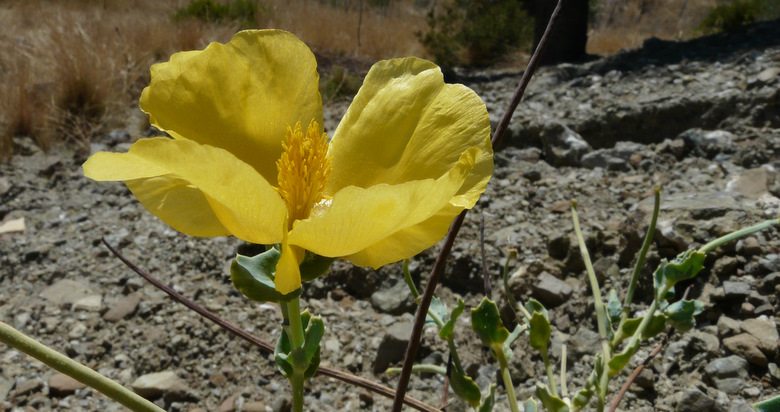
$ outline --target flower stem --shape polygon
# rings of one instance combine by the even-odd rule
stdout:
[[[520,410],[517,401],[512,380],[508,366],[508,362],[503,349],[499,347],[493,349],[495,356],[499,363],[503,381],[512,412],[519,412]]]
[[[304,340],[303,329],[301,317],[299,298],[295,298],[287,302],[283,303],[283,315],[285,318],[286,329],[292,348],[299,348],[303,346]]]
[[[291,383],[292,389],[292,405],[291,412],[303,412],[304,386],[304,371],[302,370],[294,369],[293,374],[289,379]]]
[[[771,226],[780,224],[780,218],[776,219],[768,220],[756,225],[736,231],[710,242],[699,249],[699,253],[707,253],[721,245],[740,238],[765,229],[771,227]]]
[[[134,411],[147,411],[162,412],[162,409],[116,382],[25,335],[5,323],[0,322],[0,341],[42,362],[48,366],[77,380],[97,390],[112,399]]]
[[[607,362],[611,359],[611,349],[607,334],[607,327],[612,327],[606,324],[607,317],[604,303],[601,296],[598,283],[584,239],[579,224],[579,220],[576,208],[577,204],[576,201],[572,201],[572,220],[582,258],[585,264],[594,298],[594,302],[603,355],[603,359]],[[608,368],[605,367],[599,382],[598,405],[597,410],[602,411],[606,396],[609,379]]]
[[[299,298],[295,298],[281,304],[284,320],[285,330],[290,341],[291,348],[296,349],[303,347],[304,343],[304,336],[300,308]],[[293,374],[287,378],[290,380],[292,391],[292,412],[303,412],[303,387],[305,379],[304,375],[306,367],[300,368],[296,362],[292,362]]]

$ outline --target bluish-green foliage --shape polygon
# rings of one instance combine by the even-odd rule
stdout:
[[[185,7],[177,10],[173,17],[174,21],[177,21],[188,18],[194,18],[206,22],[218,22],[226,20],[232,20],[241,22],[242,26],[253,25],[258,11],[258,4],[257,0],[235,0],[224,4],[211,0],[190,0],[189,4]]]
[[[743,25],[754,23],[758,21],[774,19],[780,17],[780,3],[776,0],[737,0],[728,4],[720,5],[710,10],[697,29],[704,33],[711,33],[724,31],[731,32]]]
[[[422,43],[440,65],[449,67],[462,63],[474,65],[487,65],[504,54],[511,47],[518,47],[530,42],[533,31],[533,22],[522,6],[522,2],[517,0],[455,0],[439,9],[432,8],[428,14],[427,21],[429,29],[426,33],[417,33]]]

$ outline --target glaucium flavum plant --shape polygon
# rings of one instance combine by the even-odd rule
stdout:
[[[378,267],[413,256],[441,240],[457,213],[474,206],[493,172],[489,117],[484,104],[473,91],[462,85],[445,84],[439,67],[417,57],[380,61],[370,69],[363,84],[330,141],[323,130],[323,115],[315,57],[305,44],[289,32],[274,30],[241,31],[227,44],[212,43],[202,51],[181,52],[151,68],[151,84],[141,93],[140,108],[150,116],[150,123],[171,136],[140,139],[125,153],[96,153],[83,166],[85,176],[98,181],[123,181],[146,209],[177,230],[190,235],[209,237],[231,235],[251,243],[269,245],[268,251],[255,257],[237,256],[231,269],[234,285],[252,300],[280,302],[285,322],[275,355],[278,369],[292,381],[294,410],[302,410],[303,382],[315,373],[319,362],[319,341],[325,329],[320,318],[299,311],[301,284],[325,273],[333,259],[341,257],[359,266]]]

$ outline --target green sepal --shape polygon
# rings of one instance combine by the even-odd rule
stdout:
[[[440,320],[445,321],[447,314],[446,309],[446,305],[437,297],[433,297],[428,310],[428,314],[426,314],[425,324],[436,324],[435,320],[430,314],[432,313],[437,316]]]
[[[673,261],[669,262],[666,259],[662,260],[654,274],[654,282],[656,294],[665,287],[670,288],[680,281],[692,278],[702,269],[706,254],[692,250],[687,250],[676,257]],[[661,298],[668,299],[674,296],[671,289]],[[671,297],[669,292],[672,292]]]
[[[457,305],[453,310],[449,318],[439,332],[439,336],[444,339],[447,339],[452,336],[452,335],[456,321],[463,312],[465,308],[464,301],[460,298],[458,298]]]
[[[312,252],[306,250],[303,261],[300,265],[301,282],[307,282],[313,280],[327,273],[332,262],[336,261],[336,258],[323,257]]]
[[[450,373],[449,382],[453,391],[458,397],[467,402],[473,407],[475,408],[480,405],[481,397],[481,393],[478,385],[474,382],[472,378],[464,374],[457,372],[454,367]]]
[[[477,308],[472,309],[472,327],[474,331],[480,338],[484,344],[492,349],[499,349],[507,339],[510,333],[503,325],[496,304],[485,296]]]
[[[551,334],[551,326],[549,321],[545,315],[537,311],[533,311],[532,316],[529,322],[529,343],[531,347],[543,353],[547,352],[549,341]]]
[[[537,385],[536,391],[536,395],[539,399],[543,406],[550,412],[569,412],[569,406],[561,398],[552,395],[549,391],[548,387],[543,385]]]
[[[523,412],[538,412],[538,406],[536,402],[536,401],[531,398],[529,398],[523,405]]]
[[[488,389],[488,394],[484,398],[477,412],[491,412],[495,405],[495,398],[496,384],[491,382]]]
[[[286,377],[292,377],[294,369],[305,369],[304,375],[304,380],[308,380],[316,374],[320,361],[320,341],[324,334],[325,326],[320,316],[312,317],[308,311],[301,312],[301,321],[304,328],[304,343],[302,347],[293,349],[284,327],[274,352],[275,361],[278,370]]]
[[[617,296],[617,293],[613,288],[609,293],[606,307],[609,320],[611,325],[616,325],[620,321],[622,314],[622,305]]]
[[[275,269],[281,255],[281,252],[275,248],[271,248],[265,252],[252,257],[245,256],[238,254],[231,264],[231,279],[235,288],[248,298],[258,302],[273,302],[288,301],[298,297],[302,293],[300,288],[284,296],[276,290],[274,282],[275,274]]]
[[[702,312],[704,308],[704,304],[700,301],[696,300],[680,300],[668,306],[666,313],[668,316],[669,323],[679,331],[684,332],[694,327],[696,323],[694,317]]]

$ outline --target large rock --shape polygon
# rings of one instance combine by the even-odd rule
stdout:
[[[741,334],[730,337],[723,340],[724,347],[733,353],[742,357],[752,364],[762,367],[766,367],[768,362],[767,358],[759,347],[760,342],[758,338],[748,333],[741,333]]]
[[[687,390],[681,398],[675,410],[677,412],[692,412],[715,411],[719,411],[723,408],[719,408],[715,400],[711,398],[696,388],[692,388]]]
[[[387,328],[378,348],[373,369],[375,374],[383,373],[392,363],[397,362],[403,359],[409,340],[413,326],[413,321],[399,321]]]
[[[69,279],[63,279],[59,281],[43,290],[40,294],[41,297],[57,305],[64,304],[72,304],[88,296],[92,295],[91,289],[83,284]]]
[[[145,398],[154,399],[161,396],[168,401],[180,401],[197,399],[197,396],[190,389],[186,382],[177,376],[176,372],[172,371],[164,371],[162,372],[152,373],[144,375],[136,379],[131,385],[134,391]]]
[[[780,339],[776,324],[770,319],[753,318],[742,321],[742,330],[758,339],[758,348],[769,358],[774,358],[778,353],[778,342]]]
[[[764,168],[754,168],[746,171],[741,175],[728,181],[725,190],[738,193],[750,199],[757,199],[763,195],[769,193],[769,189],[774,181],[775,175]]]
[[[78,381],[67,375],[60,373],[56,373],[49,378],[49,390],[52,395],[63,396],[74,393],[75,391],[87,387],[84,383]]]
[[[698,128],[694,128],[681,133],[677,138],[682,138],[689,147],[699,154],[711,158],[720,153],[729,153],[735,151],[734,135],[728,131],[720,130],[706,131]]]
[[[415,305],[407,285],[404,280],[398,280],[391,288],[382,288],[378,290],[371,295],[371,305],[379,312],[395,315],[399,315],[405,312],[409,312],[413,310]]]
[[[141,299],[141,295],[138,293],[133,293],[126,296],[121,299],[115,304],[103,315],[103,319],[110,322],[116,322],[130,315],[135,312]]]
[[[592,150],[589,144],[578,134],[561,123],[553,123],[543,129],[540,136],[543,144],[543,151],[547,162],[554,166],[580,166],[582,156]]]
[[[552,307],[557,306],[563,303],[571,297],[573,291],[570,285],[564,281],[559,279],[547,272],[542,272],[538,278],[538,282],[533,285],[532,295],[547,307]]]
[[[645,148],[642,144],[631,142],[617,142],[614,148],[598,149],[585,154],[581,158],[581,162],[582,166],[591,169],[599,167],[608,170],[626,171],[631,169],[630,162],[631,156]]]

